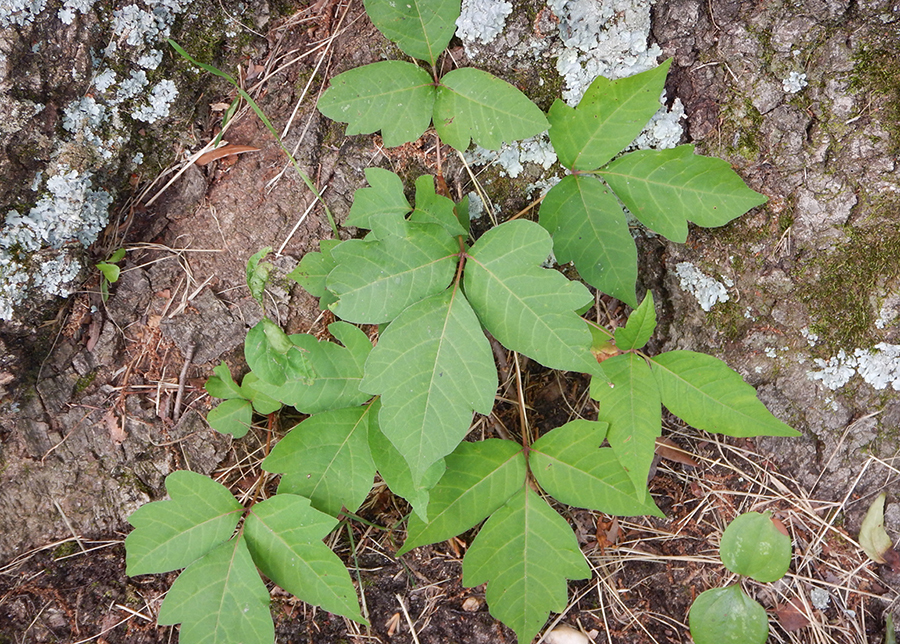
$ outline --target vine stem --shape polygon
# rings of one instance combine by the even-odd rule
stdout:
[[[517,386],[517,396],[520,409],[520,428],[522,439],[523,449],[527,452],[530,446],[530,433],[527,418],[527,410],[524,398],[524,394],[521,374],[521,370],[518,358],[518,352],[513,352],[515,367]]]

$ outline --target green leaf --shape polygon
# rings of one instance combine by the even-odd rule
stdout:
[[[244,397],[240,387],[233,379],[227,365],[223,362],[213,369],[214,376],[210,377],[205,384],[206,391],[213,397],[223,399],[243,398]]]
[[[261,382],[255,383],[255,388],[269,396],[306,414],[315,414],[326,410],[350,407],[364,403],[370,396],[358,388],[362,379],[365,361],[373,346],[367,336],[358,328],[344,322],[336,322],[328,326],[330,333],[343,343],[344,347],[332,342],[320,341],[314,336],[306,334],[296,334],[289,336],[292,343],[305,353],[316,374],[316,379],[310,382],[294,379],[286,380],[283,385],[275,386]]]
[[[250,329],[245,339],[244,351],[247,362],[251,369],[261,380],[276,386],[283,385],[288,378],[301,380],[306,382],[311,381],[314,376],[314,371],[305,353],[296,348],[284,332],[274,322],[264,317],[257,325]]]
[[[722,361],[708,355],[682,350],[664,353],[651,359],[652,371],[656,377],[663,405],[676,416],[697,429],[738,437],[764,436],[798,436],[799,433],[774,417],[756,397],[756,391]]]
[[[128,576],[169,572],[187,566],[224,541],[230,538],[241,516],[241,506],[225,487],[205,476],[189,471],[177,471],[166,477],[166,487],[171,500],[148,503],[136,510],[128,519],[134,529],[125,540],[127,571]]]
[[[125,257],[126,253],[126,248],[119,248],[113,252],[107,260],[107,262],[112,263],[116,263],[120,261]]]
[[[363,391],[381,395],[380,428],[409,463],[414,482],[418,485],[427,469],[434,463],[454,450],[469,430],[474,410],[486,415],[491,412],[498,383],[492,350],[473,311],[459,289],[450,289],[412,305],[401,313],[384,331],[366,363],[366,375],[360,386]]]
[[[491,334],[507,348],[524,354],[549,368],[602,374],[602,369],[590,353],[591,335],[585,322],[574,311],[592,302],[594,298],[582,284],[567,279],[559,272],[539,267],[550,254],[552,243],[548,233],[538,225],[526,220],[515,220],[500,225],[484,234],[469,252],[464,277],[466,295],[481,321]]]
[[[417,516],[410,517],[407,529],[407,538],[397,557],[416,547],[445,540],[460,534],[471,528],[503,506],[524,485],[527,469],[521,446],[511,441],[496,439],[488,439],[477,443],[463,442],[446,460],[446,471],[435,488],[431,491],[427,523]]]
[[[261,415],[267,415],[275,412],[281,409],[282,403],[278,400],[267,394],[266,391],[270,386],[259,378],[255,373],[251,371],[242,379],[241,389],[245,398],[251,401],[254,410]]]
[[[601,76],[596,78],[585,93],[577,108],[572,108],[558,99],[552,105],[548,116],[552,127],[549,132],[551,141],[562,165],[573,170],[593,170],[605,164],[635,139],[650,119],[660,109],[660,101],[671,59],[659,66],[636,75],[612,81]]]
[[[432,117],[436,91],[432,79],[427,72],[411,63],[400,61],[383,61],[350,70],[332,78],[330,86],[321,96],[317,105],[322,114],[336,121],[347,123],[345,135],[368,134],[381,130],[384,143],[387,147],[394,147],[418,139],[426,130]]]
[[[329,304],[337,300],[326,288],[326,277],[336,265],[331,254],[332,249],[342,242],[338,240],[322,240],[318,243],[322,252],[310,252],[305,254],[296,268],[286,276],[295,281],[308,292],[315,297],[320,298],[320,308],[324,309]]]
[[[330,308],[341,318],[353,323],[376,324],[391,321],[409,305],[444,290],[454,277],[459,249],[457,241],[438,225],[407,223],[407,233],[404,237],[392,236],[376,241],[348,240],[331,251],[338,265],[328,276],[327,286],[340,300]]]
[[[274,641],[274,627],[269,608],[269,592],[259,576],[243,537],[239,537],[220,545],[185,570],[176,580],[168,592],[156,620],[159,625],[172,625],[180,623],[179,644],[240,644],[246,642],[257,644],[267,644]]]
[[[468,236],[468,231],[461,223],[457,217],[453,201],[442,195],[435,194],[434,178],[430,175],[422,175],[416,181],[415,209],[410,217],[410,221],[439,224],[452,236]]]
[[[469,148],[470,139],[484,148],[498,150],[504,141],[508,142],[533,136],[547,129],[549,124],[541,110],[520,91],[508,83],[486,72],[471,68],[462,68],[451,71],[441,78],[434,106],[434,125],[442,140],[460,152]]]
[[[443,459],[436,462],[425,471],[420,484],[414,483],[412,472],[409,465],[400,453],[378,427],[376,423],[369,423],[369,444],[373,460],[380,475],[393,494],[407,499],[417,516],[427,521],[427,509],[430,498],[430,491],[445,472],[445,464]]]
[[[249,258],[246,267],[246,277],[248,286],[252,296],[257,300],[261,307],[265,308],[264,301],[264,290],[270,274],[274,268],[272,264],[260,261],[273,250],[271,247],[266,247]]]
[[[738,584],[724,588],[710,589],[700,594],[693,603],[689,615],[690,632],[695,644],[765,644],[768,638],[768,621],[765,609],[761,605],[745,595]]]
[[[485,597],[492,615],[514,630],[520,643],[530,642],[546,621],[549,611],[561,612],[567,604],[567,579],[587,579],[591,572],[579,548],[575,536],[567,522],[526,485],[487,521],[467,551],[463,563],[463,586],[472,587],[488,582]]]
[[[246,435],[251,425],[253,409],[252,403],[245,398],[225,400],[209,412],[207,416],[207,421],[212,428],[220,433],[229,434],[236,438],[240,438]]]
[[[728,570],[740,575],[748,576],[759,582],[773,582],[784,576],[790,565],[792,550],[790,538],[777,529],[773,522],[771,513],[746,512],[735,518],[724,531],[720,544],[720,555],[722,562]]]
[[[100,262],[95,265],[101,272],[104,278],[111,284],[116,282],[120,275],[120,267],[110,263]]]
[[[336,519],[311,507],[309,499],[289,494],[280,494],[253,506],[245,524],[244,533],[253,560],[262,572],[279,586],[304,602],[318,606],[331,613],[344,616],[361,623],[366,623],[361,614],[355,589],[345,565],[322,541],[337,525]]]
[[[624,155],[599,172],[633,215],[649,228],[675,242],[683,243],[687,237],[687,220],[705,227],[722,226],[766,201],[766,197],[748,188],[739,175],[724,160],[695,155],[693,145],[683,145],[672,149],[660,150],[640,150]]]
[[[887,563],[884,554],[893,548],[893,542],[884,528],[884,507],[887,493],[881,492],[869,507],[861,525],[859,536],[859,544],[870,559],[878,563]]]
[[[402,236],[406,234],[405,215],[412,209],[404,194],[403,182],[394,172],[379,168],[366,168],[365,173],[367,181],[371,187],[357,190],[346,222],[346,226],[355,226],[371,230],[375,238],[380,239],[389,235]]]
[[[439,56],[446,48],[456,30],[456,21],[460,14],[460,0],[409,0],[402,2],[391,0],[365,0],[364,4],[367,13],[375,26],[389,39],[396,43],[401,50],[412,57],[425,61],[434,66]]]
[[[607,433],[607,423],[582,420],[575,420],[551,431],[536,441],[531,447],[530,468],[536,479],[547,492],[562,503],[621,516],[652,515],[660,517],[664,516],[649,496],[641,500],[635,491],[635,487],[611,448],[599,448]]]
[[[591,397],[599,402],[598,420],[609,423],[607,439],[620,464],[626,470],[640,501],[646,498],[648,476],[655,453],[656,440],[661,434],[661,403],[656,381],[650,368],[642,357],[631,352],[610,358],[603,363],[606,379],[593,378],[590,387]]]
[[[652,292],[648,290],[644,299],[641,303],[629,316],[626,326],[615,329],[615,336],[616,346],[623,351],[631,349],[639,349],[646,345],[656,328],[657,322]]]
[[[559,263],[573,262],[584,280],[598,289],[636,307],[635,286],[637,278],[637,252],[624,212],[615,196],[600,181],[586,175],[568,175],[549,191],[540,206],[540,224],[552,235],[554,253]]]
[[[336,517],[344,507],[353,512],[359,508],[372,487],[375,471],[368,444],[369,423],[372,415],[370,406],[328,411],[312,416],[295,426],[274,448],[261,465],[265,471],[284,474],[277,492],[301,495],[310,499],[314,508]]]

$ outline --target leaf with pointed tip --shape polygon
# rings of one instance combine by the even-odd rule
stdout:
[[[456,21],[460,14],[460,0],[365,0],[364,4],[366,12],[373,23],[386,37],[396,43],[401,50],[412,57],[425,61],[434,66],[439,56],[447,47],[456,30]]]
[[[468,236],[468,230],[464,228],[457,217],[453,201],[442,195],[435,194],[434,178],[430,175],[422,175],[416,181],[415,209],[410,217],[410,221],[439,224],[452,236]]]
[[[327,288],[339,298],[331,307],[336,315],[350,322],[368,324],[378,324],[390,321],[411,304],[444,290],[454,277],[459,249],[457,241],[440,226],[407,222],[407,235],[386,237],[380,240],[348,240],[331,251],[338,265],[327,277]]]
[[[233,379],[227,365],[223,362],[213,369],[214,376],[210,377],[207,381],[204,388],[214,398],[226,399],[242,398],[243,394],[240,387]]]
[[[451,71],[441,78],[434,106],[434,125],[441,139],[452,147],[461,152],[468,148],[471,140],[482,147],[493,150],[499,150],[502,143],[531,137],[547,129],[548,121],[539,108],[514,86],[484,71],[472,68],[462,68]]]
[[[159,625],[172,625],[180,623],[179,644],[240,644],[246,642],[265,644],[274,642],[274,627],[269,607],[269,592],[259,576],[243,537],[239,537],[221,544],[186,569],[176,580],[168,592],[159,613],[157,621]]]
[[[600,76],[593,81],[576,108],[571,108],[558,98],[552,105],[548,116],[551,127],[549,133],[551,141],[562,165],[573,170],[594,170],[605,164],[635,139],[660,107],[660,101],[671,59],[656,67],[635,75],[612,81]]]
[[[656,440],[661,434],[661,402],[655,378],[645,360],[635,353],[625,353],[603,361],[604,371],[608,379],[592,379],[590,389],[591,397],[599,402],[598,420],[609,423],[607,438],[620,464],[627,473],[636,491],[638,500],[645,500],[647,492],[647,480],[655,453]]]
[[[273,322],[267,318],[263,319],[247,332],[244,348],[245,358],[252,371],[262,380],[276,386],[284,384],[288,378],[311,381],[314,376],[314,371],[304,352],[294,347],[284,332]]]
[[[532,472],[542,487],[557,500],[567,504],[621,516],[652,515],[660,517],[664,516],[649,496],[641,502],[633,484],[611,448],[599,448],[607,432],[607,423],[582,420],[575,420],[553,430],[536,441],[531,447],[530,466]]]
[[[376,238],[382,238],[387,235],[403,236],[406,232],[405,216],[412,209],[404,194],[403,184],[400,178],[394,173],[381,168],[365,168],[365,175],[370,187],[357,190],[346,222],[346,226],[355,226],[371,230]]]
[[[397,557],[416,547],[449,539],[468,530],[492,514],[524,486],[527,469],[521,446],[511,441],[498,439],[488,439],[477,443],[463,442],[445,459],[446,471],[430,494],[427,522],[416,516],[410,517],[407,529],[407,538]]]
[[[569,524],[526,484],[485,523],[466,553],[463,563],[463,585],[467,587],[488,583],[485,597],[492,615],[514,630],[520,643],[530,642],[546,621],[549,611],[561,612],[567,603],[567,579],[587,579],[591,573]]]
[[[358,389],[363,376],[364,365],[372,346],[367,336],[359,328],[344,322],[334,322],[328,328],[332,335],[342,343],[343,347],[333,342],[318,341],[316,337],[308,334],[296,334],[289,336],[293,344],[305,352],[316,373],[316,379],[308,384],[300,380],[288,380],[281,386],[269,385],[260,381],[254,387],[269,396],[306,414],[314,414],[333,409],[356,406],[363,403],[371,397]]]
[[[253,560],[262,572],[279,586],[304,602],[321,607],[329,612],[347,617],[361,623],[366,623],[361,614],[355,589],[345,565],[322,540],[333,530],[337,523],[336,519],[311,507],[309,498],[288,494],[279,494],[253,506],[245,522],[244,535]]]
[[[420,301],[406,309],[387,327],[367,360],[366,373],[360,387],[369,393],[381,395],[380,428],[409,463],[415,484],[419,485],[425,472],[432,464],[453,451],[468,432],[474,410],[485,415],[491,411],[497,386],[497,374],[492,351],[475,314],[458,288],[448,290]]]
[[[265,471],[283,474],[278,489],[279,493],[297,494],[309,498],[316,509],[337,517],[343,506],[354,513],[365,499],[373,484],[375,470],[368,444],[369,423],[372,416],[370,405],[323,412],[312,416],[295,426],[274,448],[261,465]]]
[[[750,189],[725,160],[694,155],[694,145],[683,145],[672,149],[658,150],[640,150],[624,155],[601,170],[600,174],[636,218],[649,228],[675,242],[683,243],[687,237],[689,220],[703,227],[719,227],[767,201],[766,197]]]
[[[756,391],[725,363],[715,357],[695,352],[678,350],[661,354],[651,359],[652,371],[656,377],[663,405],[672,413],[697,429],[738,437],[767,436],[798,436],[799,433],[773,416],[756,396]]]
[[[616,345],[620,350],[639,349],[646,345],[655,330],[657,322],[652,292],[648,290],[644,299],[638,307],[630,314],[625,327],[614,329]]]
[[[415,484],[410,466],[386,436],[376,427],[377,423],[370,423],[369,442],[373,460],[380,475],[392,493],[407,500],[416,514],[424,521],[428,516],[427,512],[430,496],[430,491],[445,472],[445,464],[443,459],[432,464],[423,475],[420,484]]]
[[[326,277],[335,266],[331,253],[332,249],[342,242],[339,240],[320,240],[319,245],[322,252],[310,252],[305,254],[296,268],[286,276],[295,281],[308,292],[315,297],[320,298],[319,306],[323,310],[337,299],[326,289]]]
[[[250,400],[244,399],[232,399],[224,401],[207,413],[207,421],[212,428],[221,434],[229,434],[236,438],[241,438],[246,435],[250,428],[252,422],[253,406]]]
[[[241,506],[225,487],[207,477],[188,471],[176,471],[165,478],[170,500],[147,503],[131,514],[128,520],[135,529],[125,540],[127,569],[128,576],[168,572],[186,567],[216,546],[230,538],[241,516]]]
[[[590,352],[591,336],[586,324],[574,311],[594,301],[591,293],[581,284],[567,279],[559,272],[539,267],[551,253],[552,243],[548,233],[537,224],[526,220],[517,220],[504,223],[484,234],[469,251],[464,276],[466,296],[481,321],[491,334],[507,348],[524,354],[549,368],[596,374],[602,374],[602,369]]]
[[[690,632],[695,644],[765,644],[768,638],[768,620],[765,609],[757,602],[746,595],[741,589],[739,583],[725,588],[710,589],[702,593],[694,600],[689,613]]]
[[[268,386],[264,381],[260,380],[256,374],[251,371],[242,379],[241,389],[245,398],[251,401],[254,411],[261,415],[266,415],[278,411],[282,406],[281,402],[266,393]],[[289,380],[286,382],[293,382]]]
[[[270,274],[274,267],[272,264],[260,261],[273,250],[271,247],[266,247],[250,257],[246,266],[246,280],[251,294],[264,309],[265,309],[263,295],[264,289]]]
[[[321,96],[317,105],[319,111],[327,117],[347,124],[345,135],[368,134],[381,130],[384,143],[387,147],[394,147],[416,140],[425,132],[432,118],[436,90],[428,73],[412,63],[401,61],[383,61],[349,70],[332,78],[330,87]]]
[[[582,175],[569,175],[550,189],[540,206],[540,224],[553,236],[553,249],[558,263],[574,262],[579,274],[587,283],[633,307],[637,305],[635,294],[635,285],[637,278],[637,253],[634,241],[630,233],[624,211],[611,191],[593,177]]]

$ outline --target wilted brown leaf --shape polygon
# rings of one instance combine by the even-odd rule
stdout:
[[[803,610],[802,602],[796,597],[786,603],[779,605],[776,609],[776,614],[780,624],[785,631],[790,632],[796,631],[809,625],[810,621]]]
[[[656,453],[663,458],[675,462],[691,467],[698,467],[698,463],[692,458],[679,446],[671,439],[667,437],[660,437],[656,439]]]
[[[254,152],[260,149],[249,146],[228,144],[205,153],[196,160],[196,165],[201,166],[205,165],[213,161],[226,157],[248,152]]]

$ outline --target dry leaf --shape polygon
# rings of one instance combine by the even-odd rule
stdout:
[[[784,535],[790,538],[790,535],[787,529],[781,520],[777,518],[773,517],[771,520],[776,529]]]
[[[114,443],[118,445],[122,443],[127,437],[126,433],[112,410],[108,410],[104,416],[104,422]]]
[[[872,503],[865,516],[860,529],[859,538],[859,543],[869,558],[878,563],[888,563],[885,558],[885,554],[892,549],[893,543],[884,528],[884,509],[886,493],[882,492]]]
[[[465,599],[462,606],[463,611],[470,612],[477,612],[480,608],[482,604],[482,600],[474,596],[470,596]]]
[[[260,149],[249,146],[228,144],[205,153],[196,160],[196,165],[201,166],[205,165],[213,161],[226,157],[248,152],[254,152]]]
[[[392,637],[396,631],[399,625],[400,621],[400,613],[394,613],[391,617],[386,623],[387,633],[388,637]]]
[[[544,637],[544,641],[548,644],[590,644],[590,641],[586,635],[579,631],[564,625],[559,625]]]
[[[693,459],[671,439],[667,437],[660,437],[656,439],[656,453],[663,458],[675,462],[691,467],[698,467],[698,463]]]
[[[211,111],[216,112],[220,112],[228,110],[230,106],[230,103],[222,102],[214,103],[209,106]]]
[[[780,624],[785,631],[790,632],[796,631],[809,625],[810,621],[804,612],[801,600],[797,596],[788,602],[780,605],[776,609],[776,614]]]

